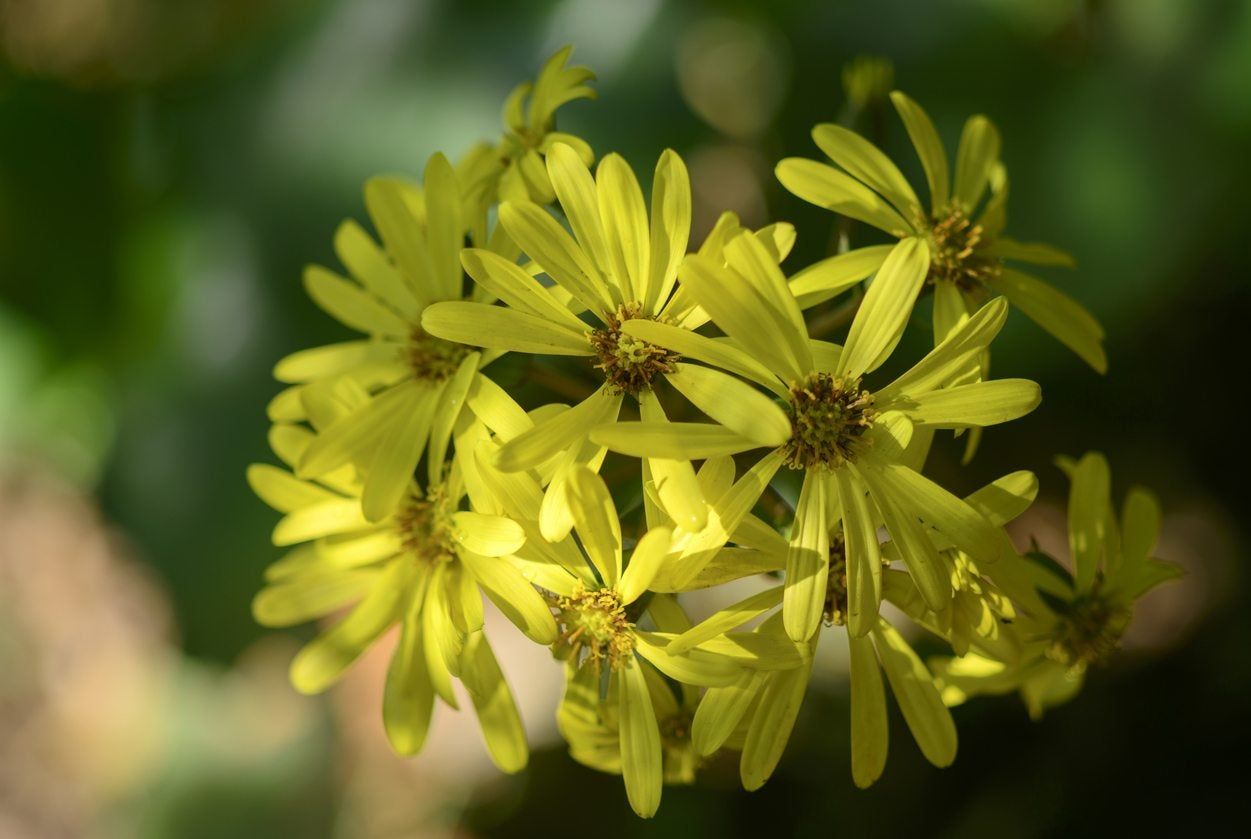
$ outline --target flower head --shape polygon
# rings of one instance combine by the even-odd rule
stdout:
[[[923,165],[929,190],[929,203],[923,203],[906,178],[884,152],[856,133],[838,124],[821,124],[812,129],[813,140],[834,165],[801,158],[787,158],[777,165],[777,177],[787,189],[805,201],[868,224],[904,241],[915,236],[928,244],[929,260],[925,280],[935,294],[934,329],[936,344],[991,295],[1001,295],[1099,372],[1106,370],[1102,327],[1082,306],[1041,280],[1006,265],[1010,261],[1072,267],[1072,257],[1048,245],[1018,242],[1003,235],[1009,181],[999,157],[1001,141],[995,126],[983,115],[972,116],[965,124],[957,152],[953,177],[941,139],[928,115],[911,99],[897,90],[890,95]],[[888,246],[873,246],[841,254],[813,266],[795,278],[796,292],[811,306],[859,283],[879,269],[892,249]]]
[[[515,262],[485,250],[467,249],[461,256],[467,272],[504,304],[461,302],[434,305],[423,315],[423,329],[440,338],[490,349],[544,355],[579,356],[589,358],[601,384],[580,403],[508,441],[500,452],[499,467],[513,471],[535,467],[584,440],[588,429],[616,421],[626,394],[637,400],[640,414],[649,422],[667,423],[667,417],[653,391],[663,379],[699,404],[731,392],[737,402],[749,405],[764,398],[721,371],[681,363],[685,353],[715,351],[717,343],[692,331],[709,320],[706,312],[689,295],[675,289],[679,264],[686,253],[690,230],[691,198],[688,172],[679,155],[664,151],[655,168],[649,215],[637,177],[620,155],[606,155],[593,175],[572,148],[557,144],[547,156],[547,168],[572,234],[542,207],[528,202],[506,202],[500,209],[501,226],[554,285],[546,286]],[[697,531],[706,523],[706,507],[690,464],[680,460],[651,458],[647,464],[679,525]],[[742,232],[735,217],[726,214],[699,250],[706,259],[719,264],[725,241]],[[786,254],[792,238],[789,226],[776,226],[751,235],[774,264]],[[543,521],[543,536],[555,541],[566,535],[572,522],[561,504],[553,500]],[[590,445],[567,466],[598,461],[603,448]],[[550,493],[561,499],[568,469],[556,472]],[[597,323],[588,323],[573,313],[585,309]],[[776,427],[759,431],[769,440]],[[639,324],[652,331],[632,331]]]
[[[556,131],[556,111],[565,104],[580,99],[595,99],[596,91],[587,83],[595,79],[595,74],[584,66],[568,66],[573,47],[565,46],[549,57],[533,82],[527,81],[516,86],[508,96],[503,107],[504,134],[497,143],[476,145],[457,166],[470,191],[471,202],[485,217],[486,209],[504,200],[529,200],[541,204],[551,203],[555,196],[543,159],[556,144],[563,144],[575,150],[581,160],[588,166],[595,159],[590,145],[574,135]]]
[[[424,743],[435,696],[456,708],[452,679],[461,678],[472,696],[492,758],[506,771],[519,771],[526,762],[525,738],[511,696],[483,633],[482,591],[524,632],[540,644],[556,638],[556,626],[543,600],[525,580],[510,559],[526,540],[522,527],[507,518],[461,509],[464,490],[459,471],[453,467],[446,481],[419,486],[410,480],[403,496],[386,516],[373,523],[362,514],[364,487],[357,469],[348,464],[309,482],[275,466],[256,464],[248,469],[249,482],[260,497],[284,515],[272,534],[275,545],[298,547],[266,571],[266,585],[253,602],[257,621],[268,626],[286,626],[331,616],[348,607],[347,615],[306,645],[292,662],[291,680],[303,693],[321,692],[388,629],[399,623],[401,637],[388,674],[382,715],[390,742],[400,754],[416,754]],[[307,398],[334,406],[328,415],[314,409],[315,422],[331,424],[369,398],[351,378],[312,386]],[[275,424],[270,438],[277,455],[290,466],[315,442],[314,433],[296,424]]]
[[[1159,532],[1161,515],[1158,503],[1149,492],[1137,486],[1130,491],[1119,519],[1111,503],[1109,467],[1103,455],[1091,452],[1076,461],[1060,460],[1071,481],[1068,523],[1071,564],[1067,567],[1037,550],[1014,562],[1003,562],[986,572],[1023,610],[1011,626],[1011,648],[979,648],[959,658],[934,660],[933,664],[944,685],[944,698],[952,705],[979,693],[1019,691],[1033,717],[1075,695],[1089,667],[1105,663],[1119,646],[1120,639],[1131,621],[1135,602],[1149,590],[1180,575],[1178,566],[1151,557]]]
[[[592,430],[591,439],[616,451],[637,456],[697,459],[769,446],[804,474],[787,563],[785,625],[793,640],[809,639],[820,624],[828,579],[828,534],[832,520],[842,520],[854,574],[869,574],[879,563],[876,530],[880,523],[889,531],[929,605],[940,610],[951,600],[952,585],[924,528],[934,528],[971,555],[992,561],[1004,552],[1004,536],[972,507],[919,473],[913,464],[918,452],[911,450],[914,430],[975,428],[1014,419],[1032,410],[1040,399],[1037,384],[1023,380],[981,381],[960,385],[970,360],[982,352],[1001,328],[1007,309],[1002,299],[989,302],[908,371],[880,389],[865,379],[888,358],[898,341],[927,268],[927,245],[916,237],[903,241],[883,264],[856,317],[844,347],[810,340],[790,285],[753,236],[739,235],[726,246],[727,265],[721,266],[695,254],[683,263],[682,283],[733,341],[699,359],[737,371],[778,396],[784,407],[735,381],[736,388],[719,387],[716,399],[694,400],[717,424],[620,423]],[[864,585],[852,594],[865,615],[876,615],[880,589]],[[854,628],[853,635],[870,631],[872,621]],[[752,398],[737,398],[744,388]]]
[[[311,384],[345,377],[374,396],[332,425],[325,425],[296,465],[301,478],[318,478],[348,463],[360,467],[364,476],[363,511],[369,521],[379,521],[396,507],[423,456],[430,482],[443,480],[450,437],[461,408],[480,390],[491,386],[479,370],[497,357],[432,335],[421,327],[421,313],[435,301],[462,299],[467,294],[459,257],[465,233],[461,185],[447,160],[439,153],[429,159],[422,188],[393,178],[374,178],[365,187],[365,201],[381,239],[381,245],[352,220],[341,225],[335,237],[336,250],[352,279],[315,265],[305,271],[305,286],[312,299],[334,318],[367,336],[360,339],[297,352],[281,360],[274,369],[278,380],[293,384],[271,403],[270,414],[275,421],[309,421],[305,392]],[[481,299],[482,291],[473,288],[467,296]]]

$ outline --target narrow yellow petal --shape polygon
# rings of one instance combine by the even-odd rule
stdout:
[[[826,516],[826,476],[810,469],[805,474],[796,510],[787,562],[783,611],[786,633],[793,640],[802,642],[808,640],[819,629],[826,594],[829,565],[829,537]]]

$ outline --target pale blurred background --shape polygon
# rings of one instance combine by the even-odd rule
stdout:
[[[937,0],[930,2],[773,2],[328,0],[0,0],[0,837],[359,837],[527,835],[1042,835],[1192,828],[1241,813],[1251,736],[1251,603],[1246,578],[1245,334],[1251,315],[1246,232],[1251,182],[1251,4],[1237,0]],[[990,433],[971,469],[956,471],[957,447],[940,446],[934,471],[966,491],[1012,468],[1036,469],[1044,496],[1017,532],[1057,544],[1065,486],[1050,457],[1097,447],[1110,454],[1119,493],[1134,481],[1156,486],[1169,513],[1159,554],[1185,566],[1188,577],[1145,601],[1119,660],[1092,675],[1084,696],[1035,725],[1012,697],[959,708],[961,757],[942,773],[926,766],[897,719],[886,777],[866,794],[849,783],[846,689],[838,661],[827,661],[776,778],[756,795],[739,792],[733,759],[708,765],[695,789],[668,789],[658,819],[646,825],[630,817],[619,780],[573,765],[553,736],[557,673],[544,652],[501,627],[495,641],[533,738],[532,767],[511,779],[489,767],[472,718],[445,712],[424,756],[404,762],[388,753],[377,717],[386,650],[377,650],[326,698],[300,698],[285,683],[285,665],[305,634],[262,632],[249,615],[275,517],[244,486],[244,465],[264,458],[269,369],[282,354],[344,335],[304,297],[298,277],[306,262],[332,263],[331,234],[343,216],[363,217],[360,184],[375,172],[416,172],[435,149],[454,153],[497,132],[502,96],[563,43],[599,73],[600,100],[561,111],[562,126],[648,171],[665,145],[689,160],[701,232],[726,208],[752,223],[785,217],[800,228],[791,269],[827,253],[833,219],[781,191],[771,167],[784,154],[814,155],[809,126],[849,115],[840,70],[858,54],[892,59],[897,83],[929,110],[950,145],[967,113],[984,111],[1002,127],[1013,192],[1010,227],[1016,237],[1059,243],[1077,255],[1079,270],[1046,275],[1090,306],[1108,328],[1111,371],[1104,381],[1016,318],[995,351],[998,372],[1040,379],[1046,400],[1030,419]],[[914,166],[897,119],[872,105],[855,125]]]

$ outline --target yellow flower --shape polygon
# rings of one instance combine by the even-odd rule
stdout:
[[[495,144],[482,143],[474,147],[458,164],[458,172],[469,187],[471,204],[476,207],[484,230],[487,208],[504,200],[530,200],[540,204],[550,204],[556,197],[544,165],[544,158],[557,143],[573,148],[586,166],[594,161],[594,152],[585,141],[573,135],[555,131],[556,111],[566,103],[580,99],[595,99],[596,91],[587,84],[596,77],[587,67],[566,66],[573,48],[566,46],[554,53],[544,64],[534,82],[525,82],[516,86],[508,97],[503,108],[504,136]],[[482,243],[484,239],[475,237],[475,242]]]
[[[975,651],[963,657],[931,662],[944,685],[944,699],[954,705],[975,694],[1019,691],[1033,717],[1038,718],[1046,708],[1065,702],[1079,691],[1089,666],[1102,664],[1114,653],[1132,617],[1135,602],[1149,590],[1180,575],[1178,566],[1150,557],[1159,535],[1161,513],[1155,497],[1140,486],[1130,490],[1118,520],[1110,499],[1110,471],[1103,455],[1092,452],[1075,462],[1066,458],[1059,461],[1071,480],[1068,519],[1071,568],[1037,551],[1017,561],[1006,561],[987,569],[987,573],[1023,610],[1011,627],[1014,656],[1001,647],[986,655]]]
[[[349,606],[348,614],[305,646],[291,663],[291,681],[300,692],[315,693],[325,689],[391,626],[401,625],[400,639],[388,673],[383,709],[384,724],[391,744],[401,754],[415,754],[424,744],[435,696],[456,708],[452,680],[458,677],[469,691],[492,759],[506,772],[523,769],[528,754],[523,730],[509,690],[483,633],[482,592],[529,637],[546,645],[556,637],[556,626],[545,604],[510,559],[526,541],[522,527],[507,518],[462,509],[464,491],[460,471],[454,465],[446,480],[419,487],[410,480],[396,506],[377,522],[366,519],[361,508],[364,490],[357,468],[345,464],[312,481],[301,480],[286,469],[257,463],[248,469],[249,483],[261,498],[284,515],[272,534],[276,546],[300,546],[266,570],[266,585],[252,604],[257,621],[267,626],[286,626],[328,617]],[[314,426],[330,426],[367,403],[369,397],[352,378],[311,384],[304,394]],[[288,466],[299,462],[315,440],[314,433],[301,425],[281,423],[272,427],[270,438],[275,451]]]
[[[345,375],[375,396],[332,426],[325,427],[301,458],[296,468],[302,478],[316,478],[350,462],[365,470],[363,509],[367,520],[377,521],[394,510],[425,453],[430,481],[442,480],[450,435],[462,407],[495,386],[478,371],[500,355],[483,353],[431,336],[421,328],[421,313],[435,301],[463,299],[465,282],[458,259],[465,233],[461,188],[446,158],[436,153],[427,163],[423,189],[392,178],[374,178],[365,187],[365,201],[383,243],[380,247],[356,222],[341,224],[335,238],[336,251],[352,277],[348,279],[315,265],[305,271],[305,288],[318,305],[342,323],[366,334],[365,338],[296,352],[277,363],[274,373],[278,380],[293,384],[272,401],[269,415],[276,421],[308,420],[302,395],[307,384]],[[474,287],[470,299],[485,299],[485,292]]]
[[[552,651],[570,664],[569,674],[590,684],[606,674],[608,694],[614,697],[622,772],[631,805],[640,816],[651,817],[659,805],[663,780],[663,744],[658,712],[649,687],[649,668],[683,685],[705,687],[731,684],[747,669],[797,667],[801,660],[790,641],[723,636],[687,646],[679,655],[666,650],[675,634],[660,629],[667,622],[652,615],[651,583],[672,553],[672,532],[664,527],[651,528],[639,539],[623,571],[623,537],[617,512],[603,480],[586,465],[571,470],[567,495],[577,539],[569,536],[555,543],[529,540],[519,555],[521,572],[545,593],[561,633]],[[532,476],[524,472],[502,472],[493,465],[497,443],[482,438],[476,447],[477,477],[496,506],[521,521],[532,521],[540,502],[541,488]],[[589,734],[587,742],[570,743],[574,751],[595,749],[595,738]],[[657,629],[645,631],[639,623],[648,618]]]
[[[668,420],[653,391],[662,378],[697,403],[730,393],[745,412],[753,406],[768,408],[767,399],[729,375],[704,367],[679,363],[689,344],[714,352],[719,344],[692,331],[707,321],[708,315],[676,285],[678,265],[686,254],[690,230],[691,198],[688,172],[680,157],[670,150],[662,154],[655,169],[649,218],[637,178],[620,155],[608,155],[600,163],[594,177],[574,150],[558,143],[547,156],[547,167],[572,235],[546,210],[530,202],[506,202],[500,209],[501,227],[556,285],[546,286],[511,260],[481,249],[467,249],[461,256],[467,273],[505,305],[456,301],[430,306],[421,323],[428,333],[448,340],[499,351],[589,357],[603,378],[602,385],[579,404],[507,442],[500,453],[499,468],[512,471],[532,468],[564,451],[569,459],[555,474],[541,520],[543,535],[550,540],[562,539],[572,525],[563,497],[568,471],[579,464],[599,465],[603,447],[582,445],[587,429],[617,420],[625,393],[636,398],[645,421],[663,423]],[[706,505],[689,462],[653,457],[645,465],[678,525],[696,531],[706,523]],[[725,214],[699,251],[708,261],[719,263],[724,242],[742,232],[735,217]],[[751,235],[775,264],[786,254],[793,239],[789,226],[778,225]],[[667,346],[625,331],[637,322],[654,326],[667,336]],[[776,422],[754,431],[763,444],[785,429]],[[595,329],[573,312],[587,309],[599,323]]]
[[[933,527],[970,555],[990,562],[1005,552],[1004,535],[971,506],[920,474],[916,448],[927,447],[929,430],[980,427],[1014,419],[1034,409],[1040,398],[1036,383],[1013,379],[956,384],[1003,325],[1007,304],[996,298],[966,320],[922,360],[887,386],[870,390],[862,380],[889,357],[900,337],[925,274],[927,245],[916,238],[903,241],[883,264],[852,325],[845,347],[809,339],[796,299],[780,270],[754,237],[740,234],[724,248],[729,265],[718,265],[696,254],[683,261],[683,285],[734,342],[716,342],[716,353],[687,349],[686,357],[727,367],[771,391],[781,401],[737,398],[741,388],[709,390],[705,398],[691,400],[716,423],[618,423],[592,429],[591,440],[628,455],[691,460],[737,453],[767,445],[792,468],[804,471],[786,570],[785,627],[792,640],[806,641],[819,627],[827,580],[829,523],[840,518],[846,533],[854,611],[875,616],[880,598],[880,566],[876,527],[883,522],[931,608],[943,609],[952,597],[952,586],[924,526]],[[665,346],[668,337],[633,321],[622,329]],[[851,628],[859,638],[873,628],[872,620]]]
[[[579,667],[571,662],[566,664],[566,687],[557,715],[558,729],[570,747],[570,755],[580,763],[598,770],[614,774],[622,774],[621,742],[619,737],[620,709],[618,697],[611,694],[600,697],[600,675],[591,667]],[[680,683],[673,687],[653,667],[643,669],[660,733],[664,782],[668,784],[692,784],[703,759],[695,750],[691,737],[691,726],[701,695],[700,688]],[[659,594],[649,603],[649,614],[660,629],[670,632],[680,632],[690,627],[690,622],[676,600]]]
[[[1106,370],[1102,327],[1081,305],[1036,277],[1006,266],[1005,261],[1072,267],[1072,257],[1048,245],[1018,242],[1002,235],[1006,223],[1007,173],[999,160],[1000,136],[987,117],[975,115],[966,122],[956,155],[954,177],[950,174],[945,149],[927,113],[897,90],[890,95],[923,165],[929,189],[929,204],[924,206],[907,180],[886,154],[855,132],[833,123],[815,126],[812,138],[835,166],[801,158],[788,158],[777,164],[777,177],[787,189],[805,201],[863,222],[905,241],[916,236],[928,242],[930,257],[926,278],[934,293],[934,339],[937,343],[992,295],[1001,295],[1100,373]],[[805,307],[828,299],[868,277],[882,265],[893,246],[883,245],[854,250],[816,264],[795,279],[796,291]]]

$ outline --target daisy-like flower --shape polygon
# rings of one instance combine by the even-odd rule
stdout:
[[[835,124],[816,125],[812,133],[814,141],[835,166],[802,158],[787,158],[777,165],[776,176],[789,191],[805,201],[863,222],[901,240],[920,238],[928,242],[930,257],[926,278],[934,293],[934,330],[936,343],[992,295],[1000,295],[1098,371],[1106,371],[1102,326],[1079,304],[1040,279],[1007,265],[1013,261],[1049,266],[1073,267],[1072,257],[1046,244],[1019,242],[1002,235],[1006,222],[1007,176],[999,160],[1000,136],[986,116],[972,116],[965,124],[957,151],[953,179],[941,139],[928,115],[911,99],[896,90],[890,95],[924,167],[929,190],[929,206],[923,204],[905,177],[885,153],[855,132]],[[796,280],[796,292],[807,306],[822,301],[864,280],[882,265],[893,246],[883,245],[854,250],[819,263]]]
[[[679,656],[666,651],[675,633],[659,630],[673,621],[649,615],[654,601],[662,607],[668,599],[653,600],[648,588],[672,551],[672,533],[667,527],[651,528],[640,538],[623,569],[623,538],[617,511],[602,479],[587,466],[579,466],[570,473],[567,496],[578,541],[569,536],[555,544],[533,543],[522,557],[521,572],[546,594],[560,632],[552,651],[568,664],[571,678],[597,684],[603,677],[614,709],[622,772],[630,804],[640,816],[651,817],[659,805],[664,778],[663,735],[659,721],[665,709],[656,706],[649,683],[658,673],[687,686],[704,687],[732,684],[748,668],[786,668],[801,663],[794,645],[784,638],[749,638],[723,635],[687,646]],[[477,448],[478,476],[497,504],[523,518],[536,512],[540,490],[534,478],[526,472],[505,473],[494,466],[497,442],[482,439]],[[574,751],[595,750],[598,735],[591,731],[587,740],[570,743]],[[646,615],[658,629],[649,632],[639,625]],[[600,716],[599,725],[611,725],[609,717]]]
[[[1180,576],[1180,567],[1151,556],[1159,536],[1161,513],[1156,497],[1142,487],[1131,488],[1118,519],[1111,501],[1109,466],[1102,454],[1091,452],[1075,462],[1066,458],[1059,462],[1071,479],[1068,513],[1068,534],[1072,564],[1070,568],[1035,550],[1020,562],[1003,562],[987,570],[990,577],[1021,606],[1023,612],[1011,626],[1017,655],[993,657],[975,652],[962,657],[931,662],[942,683],[944,699],[953,706],[974,695],[1019,692],[1033,718],[1039,718],[1047,708],[1069,701],[1080,689],[1088,669],[1106,662],[1116,649],[1131,620],[1135,602],[1154,587]]]
[[[620,709],[616,696],[600,696],[600,678],[594,669],[567,664],[566,687],[557,715],[558,728],[570,747],[570,755],[582,765],[612,774],[622,774],[621,744],[619,734]],[[703,760],[694,748],[691,736],[692,723],[701,695],[699,688],[683,683],[673,687],[652,667],[643,668],[660,732],[664,783],[674,785],[691,785]],[[649,604],[649,615],[661,630],[678,633],[690,628],[690,622],[676,600],[665,595],[657,595]]]
[[[348,607],[347,615],[306,645],[291,662],[291,681],[300,692],[317,693],[327,688],[390,627],[400,625],[399,641],[388,672],[383,707],[384,728],[395,751],[407,755],[419,752],[425,740],[436,695],[455,709],[454,679],[460,679],[472,699],[491,758],[503,771],[516,772],[525,766],[529,752],[513,698],[483,632],[482,591],[530,638],[545,645],[556,639],[556,627],[546,604],[509,559],[526,541],[522,527],[505,517],[463,510],[464,491],[459,469],[453,465],[446,480],[421,487],[410,481],[397,505],[380,521],[368,521],[362,510],[363,487],[357,468],[346,464],[312,481],[302,480],[286,469],[259,463],[248,468],[248,481],[261,498],[284,515],[272,534],[276,546],[299,546],[266,571],[266,585],[253,602],[254,615],[263,626],[282,627],[329,617]],[[353,379],[343,379],[311,385],[304,395],[314,427],[330,426],[368,402],[368,396]],[[288,467],[300,461],[316,437],[302,425],[281,423],[271,428],[271,446]]]
[[[479,210],[480,224],[484,228],[486,209],[504,200],[529,200],[539,204],[550,204],[556,197],[543,160],[555,144],[563,144],[573,148],[586,166],[594,161],[593,149],[581,138],[555,130],[556,113],[561,106],[579,99],[594,99],[597,94],[587,83],[595,79],[595,74],[584,66],[567,66],[573,47],[566,46],[556,52],[544,63],[535,80],[517,85],[506,99],[503,109],[504,135],[496,144],[480,143],[470,150],[458,165],[458,172],[469,188],[470,202]]]
[[[914,238],[906,241],[884,262],[852,324],[845,347],[809,340],[796,300],[780,270],[753,237],[740,235],[726,245],[727,266],[693,255],[683,261],[682,283],[734,343],[716,342],[716,353],[687,350],[685,356],[724,366],[725,357],[734,360],[733,370],[772,391],[781,400],[738,400],[729,389],[693,401],[716,423],[620,423],[593,428],[590,439],[626,455],[696,459],[759,448],[763,428],[772,436],[769,444],[790,468],[804,471],[787,564],[784,615],[787,634],[797,642],[809,639],[820,624],[828,577],[828,534],[832,520],[841,518],[846,536],[853,611],[875,616],[880,598],[880,558],[876,528],[884,524],[930,607],[944,609],[953,589],[925,527],[931,527],[972,556],[989,562],[1008,552],[1003,533],[974,508],[919,473],[908,450],[914,430],[975,428],[1011,420],[1029,412],[1040,402],[1039,388],[1031,381],[1011,379],[951,385],[1001,329],[1007,310],[1005,301],[996,298],[966,320],[912,368],[884,387],[870,389],[862,380],[886,360],[898,342],[924,276],[926,243]],[[669,334],[644,321],[623,326],[625,333],[666,346]],[[853,625],[853,636],[872,630],[874,622]]]
[[[668,420],[652,390],[664,379],[696,403],[728,397],[745,413],[769,407],[767,399],[732,376],[704,367],[680,363],[688,344],[715,353],[720,344],[692,332],[709,317],[687,294],[675,289],[678,266],[686,252],[690,229],[691,199],[688,172],[680,157],[670,150],[662,154],[656,167],[649,216],[637,178],[620,155],[607,155],[593,176],[575,150],[558,143],[547,156],[548,173],[573,235],[542,207],[528,202],[505,202],[499,211],[502,228],[556,285],[546,286],[511,260],[486,250],[468,249],[461,255],[466,271],[505,305],[452,301],[431,306],[421,319],[424,331],[447,340],[500,351],[588,357],[602,376],[603,384],[581,403],[511,440],[500,451],[499,467],[510,472],[531,468],[565,451],[568,459],[551,484],[541,520],[543,536],[553,541],[565,536],[572,524],[564,498],[566,476],[575,465],[600,462],[602,447],[581,445],[589,428],[617,420],[625,394],[635,398],[645,421],[659,424]],[[690,464],[683,460],[650,457],[645,464],[677,525],[697,531],[706,523],[706,505]],[[777,226],[750,235],[775,266],[794,240],[789,226]],[[724,241],[742,231],[733,216],[727,214],[700,249],[705,259],[717,264]],[[780,441],[788,431],[784,421],[766,412],[748,433],[765,445]],[[665,347],[625,331],[630,324],[643,322],[661,327],[669,339]],[[594,328],[573,312],[586,308],[599,323]],[[765,373],[758,363],[744,359],[754,372]],[[725,366],[736,371],[734,360],[725,355]]]
[[[391,514],[403,498],[419,463],[426,454],[429,481],[442,481],[451,433],[461,408],[483,389],[493,387],[479,371],[500,354],[484,353],[430,335],[421,328],[421,313],[435,301],[463,299],[465,283],[458,258],[465,236],[462,191],[450,164],[438,153],[427,164],[422,189],[394,178],[374,178],[365,187],[365,202],[382,241],[381,247],[355,221],[342,224],[335,237],[336,251],[352,277],[347,279],[316,265],[305,272],[305,288],[319,306],[342,323],[365,334],[365,338],[296,352],[280,361],[273,372],[279,380],[293,384],[270,404],[270,417],[276,421],[300,421],[308,418],[301,395],[308,383],[346,376],[376,396],[320,433],[303,454],[296,468],[301,478],[316,478],[351,462],[364,470],[363,515],[372,522]],[[488,300],[487,292],[475,286],[469,299]]]

